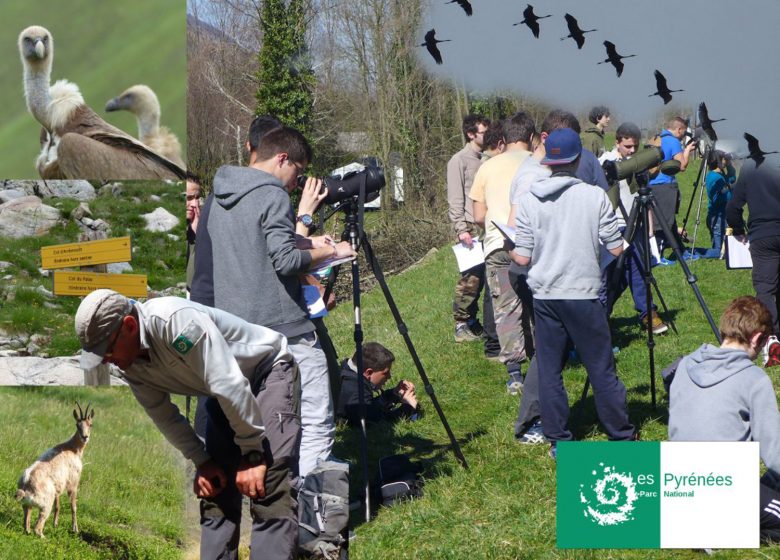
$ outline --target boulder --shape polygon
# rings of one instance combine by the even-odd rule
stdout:
[[[154,232],[168,232],[179,224],[179,219],[168,211],[161,207],[157,207],[153,212],[142,215],[147,224],[145,228],[146,230]]]
[[[70,357],[47,358],[35,357],[0,357],[0,385],[47,385],[51,386],[66,385],[84,385],[84,373],[79,366],[78,356]],[[111,385],[124,385],[127,384],[118,377],[120,371],[111,367]]]
[[[56,208],[43,204],[41,200],[34,196],[25,196],[0,204],[0,235],[17,239],[26,237],[43,235],[60,221],[60,212]]]
[[[17,189],[6,189],[4,190],[0,190],[0,204],[28,195],[24,191]]]

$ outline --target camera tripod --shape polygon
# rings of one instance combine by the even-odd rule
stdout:
[[[687,225],[697,192],[705,175],[705,169],[708,163],[710,155],[714,150],[714,145],[709,139],[706,143],[704,152],[702,156],[696,179],[693,184],[693,190],[691,194],[691,198],[689,204],[682,226],[684,232]],[[698,228],[700,224],[701,210],[704,193],[706,188],[702,187],[700,191],[693,236],[690,250],[691,256],[695,248],[695,244]]]
[[[348,240],[356,252],[362,248],[367,261],[380,286],[387,304],[394,318],[399,333],[403,337],[408,351],[414,363],[425,390],[431,401],[449,438],[454,454],[464,468],[468,470],[468,464],[440,406],[432,385],[425,371],[409,335],[407,327],[402,318],[384,277],[382,270],[363,227],[363,219],[365,195],[361,184],[360,194],[341,203],[338,208],[346,211],[345,227],[341,240]],[[364,369],[362,348],[363,338],[360,297],[360,281],[358,261],[356,257],[351,263],[352,292],[354,313],[354,334],[356,362],[358,373],[358,400],[360,423],[360,452],[363,471],[365,498],[365,519],[370,522],[370,502],[368,462],[368,442],[366,424],[366,403],[362,386]],[[325,298],[329,295],[338,273],[338,265],[327,283]]]
[[[680,240],[676,231],[673,232],[666,218],[659,209],[654,194],[642,177],[635,176],[640,188],[634,200],[629,217],[626,221],[625,239],[628,244],[632,245],[638,232],[641,232],[641,244],[639,248],[642,277],[646,294],[646,307],[648,311],[646,326],[646,331],[649,360],[651,398],[653,409],[656,409],[656,388],[655,379],[654,336],[652,324],[652,302],[651,285],[655,286],[664,309],[668,311],[656,283],[651,271],[649,228],[650,222],[649,217],[651,209],[654,217],[661,227],[684,272],[687,281],[691,287],[701,308],[704,313],[717,340],[721,342],[720,332],[696,283],[697,279],[683,258]],[[617,258],[613,279],[619,280],[623,275],[625,267],[626,251]],[[589,379],[586,380],[581,399],[583,403],[589,388]]]

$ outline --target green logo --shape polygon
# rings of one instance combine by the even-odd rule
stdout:
[[[191,350],[194,345],[192,341],[182,334],[177,337],[172,343],[172,347],[180,354],[185,355]]]
[[[658,548],[660,544],[660,442],[559,442],[557,460],[557,544],[559,548]]]

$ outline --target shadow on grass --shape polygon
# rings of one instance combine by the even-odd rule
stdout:
[[[397,454],[406,454],[417,467],[421,478],[429,480],[441,476],[451,476],[456,468],[460,468],[460,463],[453,463],[447,455],[457,458],[450,442],[440,443],[413,433],[396,434],[396,424],[389,422],[370,423],[367,428],[369,481],[371,488],[371,517],[376,516],[380,508],[376,493],[378,488],[378,463],[381,458]],[[361,501],[361,508],[351,512],[349,528],[353,530],[366,522],[362,505],[365,494],[363,468],[360,452],[360,438],[358,429],[343,425],[339,431],[333,452],[335,456],[350,462],[350,503]],[[487,433],[480,429],[455,439],[461,448]]]
[[[617,346],[622,349],[630,346],[632,342],[639,340],[646,340],[646,329],[635,314],[629,317],[613,317],[609,320],[612,337],[613,345]],[[668,312],[660,311],[660,316],[669,327],[669,331],[665,334],[675,335],[672,329],[672,322],[676,325],[675,320],[679,314],[679,310],[670,308]],[[654,301],[660,308],[660,302]],[[655,338],[664,335],[654,335]]]
[[[649,383],[642,384],[627,388],[628,411],[631,422],[639,429],[648,421],[655,421],[668,425],[668,399],[659,378],[657,379],[656,392],[656,408],[652,406],[650,387]],[[603,431],[598,419],[595,407],[595,401],[590,390],[584,402],[579,398],[570,408],[571,412],[569,424],[570,429],[577,440],[585,439],[594,432]]]

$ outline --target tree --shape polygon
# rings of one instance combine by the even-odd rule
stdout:
[[[263,0],[261,10],[261,26],[263,34],[263,42],[258,56],[259,64],[257,79],[259,86],[256,96],[257,102],[255,114],[274,114],[286,125],[296,128],[308,137],[311,131],[313,100],[313,92],[316,82],[305,40],[306,32],[306,10],[305,0],[289,0],[289,4],[283,0]]]

